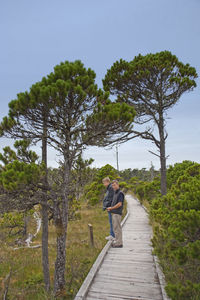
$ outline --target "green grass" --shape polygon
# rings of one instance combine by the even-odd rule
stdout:
[[[66,296],[59,298],[68,300],[73,299],[99,253],[106,243],[105,236],[109,235],[109,226],[107,212],[102,212],[101,204],[88,209],[84,203],[81,210],[81,220],[70,221],[68,225],[67,252],[66,275]],[[4,287],[4,280],[9,272],[10,268],[12,269],[11,279],[9,289],[9,300],[38,300],[53,299],[52,293],[47,295],[44,290],[41,257],[41,248],[32,249],[28,248],[13,250],[13,246],[15,247],[10,239],[2,244],[1,242],[0,255],[0,296]],[[51,283],[53,286],[54,265],[56,254],[56,240],[55,227],[51,224],[49,227],[49,247],[50,269]],[[91,247],[89,238],[88,223],[93,224],[94,240],[94,247]],[[35,240],[33,244],[41,244],[41,231]],[[124,216],[126,212],[126,206],[125,204]]]

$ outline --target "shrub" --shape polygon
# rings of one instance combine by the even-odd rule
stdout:
[[[170,188],[166,196],[162,197],[158,196],[151,203],[150,213],[153,219],[158,225],[154,227],[154,231],[153,244],[155,251],[159,257],[165,273],[167,281],[167,291],[172,300],[200,299],[200,218],[200,164],[188,162],[183,162],[183,164],[177,164],[169,169],[168,176],[168,180]],[[176,169],[179,175],[176,175]]]

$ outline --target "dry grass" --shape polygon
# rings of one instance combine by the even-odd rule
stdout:
[[[62,299],[73,299],[96,258],[106,242],[105,236],[109,234],[109,226],[107,212],[103,212],[100,204],[89,209],[84,205],[82,205],[81,214],[81,219],[79,220],[69,222],[68,228],[67,251],[66,276],[66,296],[59,298]],[[1,243],[0,254],[0,296],[4,287],[4,281],[11,268],[12,272],[9,289],[9,300],[38,300],[53,299],[53,296],[46,294],[44,289],[43,280],[41,260],[41,248],[36,249],[22,248],[24,249],[13,250],[13,244],[11,240]],[[54,267],[54,263],[56,255],[56,242],[55,227],[50,224],[49,231],[49,249],[50,265],[51,283],[53,283]],[[88,223],[93,224],[94,238],[94,248],[90,246]],[[34,243],[35,244],[41,244],[41,231]],[[124,213],[125,215],[126,208],[124,208]]]

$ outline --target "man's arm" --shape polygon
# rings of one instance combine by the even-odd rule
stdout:
[[[111,207],[108,207],[107,210],[110,211],[118,208],[122,206],[122,202],[118,202],[115,206]]]
[[[119,201],[115,206],[109,207],[106,209],[109,211],[116,209],[122,206],[122,202],[124,201],[124,195],[125,194],[121,193],[119,195]]]

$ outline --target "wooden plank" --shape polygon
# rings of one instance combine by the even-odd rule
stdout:
[[[111,294],[106,294],[103,292],[100,293],[96,292],[89,292],[88,297],[87,295],[87,300],[97,300],[95,299],[102,300],[155,300],[155,299],[143,297],[137,297],[137,298],[132,296],[128,297],[130,296],[124,296],[112,294],[110,293]]]
[[[126,282],[116,281],[103,282],[97,281],[96,283],[95,279],[92,285],[91,284],[90,291],[92,292],[96,292],[101,293],[103,290],[103,292],[108,294],[110,293],[123,296],[141,297],[152,298],[155,300],[162,300],[162,297],[160,288],[158,284],[152,284],[135,282],[131,282],[131,281],[127,283]]]
[[[152,266],[152,263],[145,264],[141,264],[141,262],[138,262],[138,264],[134,263],[129,264],[131,265],[126,264],[124,267],[124,269],[121,265],[114,263],[113,262],[112,267],[109,265],[104,265],[102,266],[102,270],[112,270],[118,272],[124,273],[125,271],[123,270],[126,270],[127,273],[135,273],[133,272],[138,271],[138,275],[139,273],[148,272],[152,272],[152,277],[156,269]]]
[[[127,252],[130,254],[136,253],[139,252],[144,252],[149,251],[147,252],[152,253],[152,248],[149,244],[145,244],[139,243],[132,245],[131,241],[127,243],[125,241],[124,244],[124,249],[125,247],[127,248]]]
[[[143,270],[144,269],[148,269],[155,270],[154,263],[153,265],[152,261],[146,261],[141,263],[141,261],[137,260],[138,261],[131,260],[133,261],[124,261],[122,262],[105,260],[103,263],[102,268],[109,269],[117,268],[126,270],[130,269],[134,270],[134,268]]]
[[[114,259],[113,260],[111,255],[111,257],[109,256],[105,258],[105,261],[108,261],[108,259],[111,263],[113,261],[117,262],[118,261],[121,265],[123,264],[123,260],[128,263],[132,261],[149,262],[154,263],[152,255],[148,254],[146,256],[143,252],[142,254],[136,253],[135,253],[133,258],[133,256],[129,256],[127,255],[128,260],[127,261],[126,257],[123,257],[127,254],[125,252],[121,253],[117,256],[115,255]]]
[[[165,286],[166,284],[164,275],[159,264],[157,256],[154,255],[153,258],[154,256],[155,265],[159,281],[161,288],[161,289],[163,300],[170,300],[170,299],[167,294],[165,290]]]
[[[101,267],[96,277],[98,280],[99,276],[104,276],[102,277],[108,278],[112,277],[114,279],[118,280],[118,279],[122,281],[122,282],[125,281],[142,282],[155,283],[159,284],[157,273],[155,271],[154,273],[147,271],[143,273],[141,272],[138,273],[138,270],[127,272],[120,270],[121,271],[114,269],[116,270],[106,270],[102,268]]]

